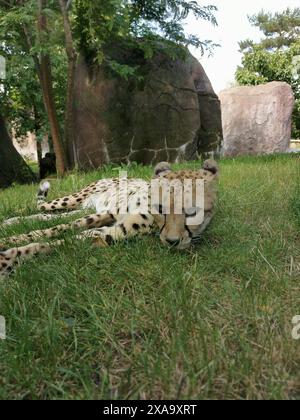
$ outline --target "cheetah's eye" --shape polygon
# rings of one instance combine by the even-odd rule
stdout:
[[[186,217],[191,218],[191,217],[195,217],[197,214],[198,209],[197,207],[193,207],[185,210]]]
[[[201,225],[203,223],[204,219],[204,209],[202,209],[198,207],[192,209],[188,209],[188,213],[190,214],[186,214],[186,225],[191,226]]]

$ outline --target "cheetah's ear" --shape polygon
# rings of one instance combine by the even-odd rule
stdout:
[[[216,161],[212,159],[209,159],[204,162],[202,167],[203,169],[208,171],[215,175],[217,175],[219,171],[219,169],[218,165]]]
[[[159,176],[171,171],[171,168],[169,163],[167,162],[162,162],[158,164],[157,164],[154,170],[155,176]]]

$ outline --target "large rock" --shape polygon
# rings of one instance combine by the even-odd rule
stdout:
[[[145,164],[166,160],[170,162],[193,159],[220,151],[222,137],[221,110],[220,103],[202,66],[193,56],[189,55],[186,61],[180,60],[174,61],[162,54],[158,54],[149,62],[143,64],[144,79],[140,81],[133,80],[129,82],[111,75],[102,67],[89,64],[81,56],[76,71],[75,92],[74,129],[76,160],[81,168],[98,167],[107,163],[129,163],[134,161]]]
[[[224,143],[224,156],[230,156],[264,154],[268,154],[280,152],[288,152],[291,138],[292,116],[294,104],[294,97],[292,89],[287,83],[281,82],[272,82],[264,85],[239,87],[225,90],[220,93],[220,97],[222,108],[222,112]]]
[[[38,158],[37,143],[38,141],[35,134],[30,132],[27,133],[26,137],[17,138],[13,129],[13,136],[12,138],[14,146],[20,155],[26,160],[38,162]],[[45,136],[41,142],[42,156],[43,156],[50,151],[49,146],[48,136]]]

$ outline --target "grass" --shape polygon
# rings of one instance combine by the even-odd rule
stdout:
[[[0,313],[7,318],[7,341],[0,341],[0,399],[132,399],[136,398],[159,399],[300,399],[300,342],[291,339],[292,318],[300,313],[299,295],[300,259],[300,218],[299,157],[295,155],[260,158],[245,158],[222,161],[218,213],[197,248],[187,252],[172,251],[162,246],[156,237],[145,237],[106,249],[91,249],[87,243],[69,241],[50,256],[36,258],[21,266],[15,275],[0,284]],[[2,218],[34,212],[36,186],[16,187],[0,193],[0,214]],[[104,167],[103,171],[71,175],[67,178],[53,183],[52,197],[74,191],[101,176],[110,176],[116,171]],[[19,226],[7,228],[1,235],[21,233],[50,223],[24,223]],[[151,169],[136,166],[130,169],[130,176],[151,177]],[[185,166],[196,167],[197,162]]]

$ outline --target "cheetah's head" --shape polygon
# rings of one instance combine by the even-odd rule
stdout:
[[[163,244],[179,249],[186,249],[190,247],[194,241],[198,240],[201,234],[209,223],[212,217],[216,198],[216,194],[215,181],[218,175],[218,166],[216,162],[212,160],[207,160],[199,170],[192,170],[172,171],[170,165],[164,161],[156,166],[153,180],[155,185],[156,195],[152,190],[151,199],[151,208],[156,222],[160,230],[160,238]]]

